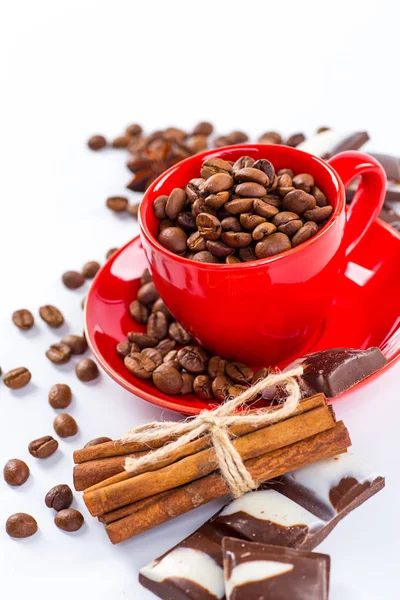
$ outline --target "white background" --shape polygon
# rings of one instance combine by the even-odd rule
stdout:
[[[109,543],[102,526],[89,516],[80,533],[65,534],[54,527],[52,511],[44,506],[43,496],[55,483],[71,483],[71,451],[97,435],[117,436],[132,426],[162,416],[160,410],[133,397],[103,374],[94,384],[78,382],[71,364],[56,368],[43,356],[48,345],[66,332],[79,333],[83,327],[80,300],[87,289],[70,292],[61,285],[60,276],[66,269],[79,269],[86,260],[103,260],[107,248],[120,245],[137,233],[135,221],[110,214],[103,204],[107,195],[122,193],[129,176],[124,167],[124,152],[89,153],[84,144],[89,135],[97,132],[112,136],[120,133],[128,122],[139,121],[149,129],[172,125],[189,128],[202,119],[211,119],[222,133],[241,128],[255,136],[266,130],[313,132],[318,125],[329,125],[343,129],[367,128],[373,140],[370,149],[399,153],[398,34],[400,15],[398,0],[317,2],[155,1],[149,2],[71,0],[2,2],[0,9],[0,258],[0,362],[3,372],[23,364],[33,372],[32,384],[17,393],[0,384],[0,464],[14,456],[28,461],[32,476],[19,490],[0,482],[0,523],[17,510],[34,514],[39,524],[39,533],[27,540],[12,540],[0,529],[0,597],[36,600],[56,595],[59,600],[92,597],[98,600],[146,599],[153,597],[136,583],[138,569],[199,525],[216,508],[209,506],[115,548]],[[399,384],[400,364],[366,388],[335,404],[338,416],[346,420],[357,455],[373,461],[387,476],[387,488],[346,519],[318,549],[332,555],[332,600],[395,600],[398,596],[399,482],[398,459]],[[51,433],[55,412],[47,403],[47,390],[55,382],[69,382],[75,395],[70,410],[81,428],[78,436],[60,442],[60,450],[48,461],[37,461],[26,452],[30,440]],[[18,331],[10,321],[11,311],[25,306],[37,314],[38,307],[49,302],[61,307],[67,321],[61,332],[51,330],[40,320],[28,334]],[[78,493],[73,504],[87,514]]]

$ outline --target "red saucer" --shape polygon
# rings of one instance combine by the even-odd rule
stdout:
[[[399,270],[400,246],[400,234],[383,222],[378,220],[370,229],[362,241],[350,255],[333,303],[320,336],[307,351],[311,352],[336,347],[366,348],[377,345],[388,359],[388,365],[354,387],[359,387],[384,371],[400,357],[400,275]],[[157,390],[151,382],[136,378],[127,371],[115,348],[118,342],[126,340],[127,331],[144,331],[143,327],[134,322],[128,311],[129,304],[136,298],[140,283],[140,277],[147,264],[141,245],[139,235],[112,256],[96,277],[87,297],[85,321],[88,342],[98,362],[113,379],[132,393],[152,403],[171,410],[190,415],[196,414],[206,408],[211,408],[213,404],[201,400],[194,395],[168,396]]]

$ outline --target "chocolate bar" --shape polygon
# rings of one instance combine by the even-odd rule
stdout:
[[[370,154],[381,164],[385,171],[388,182],[393,183],[400,183],[400,158],[391,155],[375,153]]]
[[[185,600],[218,600],[224,597],[221,546],[223,537],[231,537],[280,546],[312,550],[327,536],[342,518],[384,487],[384,478],[350,454],[344,454],[337,457],[321,461],[287,474],[283,477],[269,482],[257,491],[248,493],[228,504],[194,533],[174,548],[142,569],[139,578],[141,584],[162,598]]]
[[[322,158],[327,159],[342,151],[349,150],[359,150],[369,139],[368,133],[364,131],[351,133],[345,133],[332,130],[326,130],[312,136],[299,144],[297,148],[304,151]]]
[[[232,538],[224,538],[222,544],[226,600],[272,599],[277,600],[328,600],[329,593],[330,559],[328,555],[244,541]]]

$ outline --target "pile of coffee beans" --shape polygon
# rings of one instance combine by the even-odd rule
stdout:
[[[210,158],[203,163],[199,178],[194,178],[183,188],[176,188],[168,195],[158,196],[154,201],[153,208],[155,216],[160,220],[159,225],[158,239],[162,245],[172,252],[198,262],[235,264],[269,257],[286,251],[304,242],[314,235],[325,225],[333,210],[322,191],[315,184],[314,177],[306,173],[294,174],[291,169],[285,168],[276,172],[271,162],[265,159],[255,160],[249,156],[243,156],[234,163],[218,158]]]
[[[262,369],[254,373],[250,367],[242,363],[229,361],[218,356],[214,356],[196,344],[186,330],[175,320],[165,304],[159,296],[147,268],[141,278],[141,286],[138,292],[138,298],[130,304],[130,314],[137,323],[146,326],[146,332],[128,332],[127,341],[120,342],[115,350],[123,360],[128,372],[141,379],[152,380],[155,386],[165,394],[171,395],[195,393],[201,399],[222,401],[228,396],[233,397],[239,394],[249,386],[269,374],[268,369]]]

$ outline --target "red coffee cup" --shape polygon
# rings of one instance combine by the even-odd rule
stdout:
[[[378,215],[383,204],[386,186],[385,174],[378,162],[366,154],[355,152],[344,152],[326,162],[314,156],[291,147],[276,145],[244,144],[204,152],[184,160],[161,175],[147,190],[141,204],[139,216],[142,243],[155,284],[161,296],[177,320],[201,344],[217,355],[255,365],[276,365],[304,353],[321,331],[327,311],[335,296],[337,281],[345,262],[345,257],[355,246]],[[328,223],[316,235],[297,247],[269,258],[229,265],[196,262],[170,252],[157,241],[158,221],[154,215],[152,205],[155,198],[162,194],[169,194],[175,187],[184,187],[190,179],[200,176],[201,164],[208,158],[215,157],[235,161],[244,154],[256,159],[266,158],[272,162],[276,170],[289,167],[295,174],[310,173],[334,209]],[[359,185],[352,204],[346,209],[345,186],[359,176]]]

